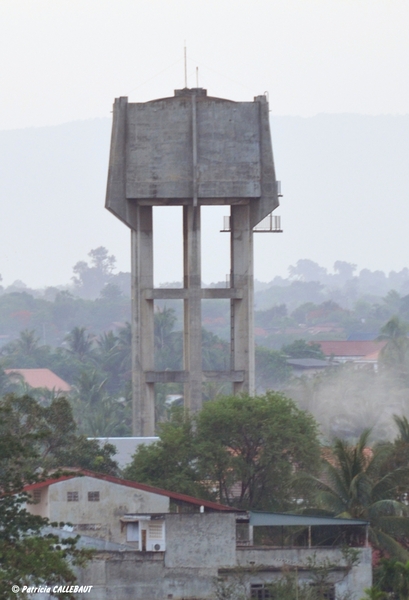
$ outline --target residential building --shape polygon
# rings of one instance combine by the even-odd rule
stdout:
[[[68,393],[71,391],[71,386],[48,368],[24,368],[22,369],[15,368],[11,369],[6,369],[4,372],[12,377],[15,373],[17,376],[17,380],[21,379],[30,387],[35,389],[39,388],[61,394]]]
[[[95,548],[94,558],[84,569],[78,569],[79,585],[93,585],[92,591],[86,596],[90,600],[213,600],[224,586],[257,600],[268,600],[270,583],[283,576],[283,571],[296,573],[301,582],[314,586],[314,570],[326,564],[328,568],[326,587],[328,600],[339,600],[348,592],[352,600],[358,600],[362,597],[364,588],[371,586],[371,549],[367,544],[367,523],[363,521],[241,511],[216,503],[109,476],[82,470],[52,478],[26,487],[35,503],[27,506],[29,511],[56,521],[70,522],[61,535],[80,534],[79,546]],[[259,527],[277,532],[267,545],[252,533]],[[345,543],[355,547],[355,560],[350,560],[340,546]],[[45,600],[47,596],[36,595],[37,600]],[[299,533],[289,535],[293,529]]]
[[[359,365],[369,365],[375,370],[377,370],[379,356],[380,352],[387,342],[386,341],[366,340],[329,340],[327,341],[317,341],[322,351],[327,358],[340,363],[352,362]]]

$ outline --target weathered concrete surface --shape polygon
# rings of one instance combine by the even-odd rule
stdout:
[[[202,551],[200,546],[191,543],[191,538],[180,537],[180,544],[185,552],[185,565],[168,565],[169,544],[166,553],[116,552],[98,552],[95,559],[84,569],[79,572],[79,583],[83,585],[94,585],[93,591],[87,596],[90,600],[164,600],[170,598],[174,600],[213,600],[215,596],[215,581],[220,577],[231,583],[241,582],[249,596],[251,583],[269,583],[281,576],[281,568],[285,565],[298,568],[299,581],[312,582],[311,571],[303,570],[308,558],[315,558],[317,564],[327,559],[340,567],[331,572],[329,581],[335,584],[336,596],[339,600],[348,591],[352,600],[358,600],[362,597],[364,588],[371,586],[371,550],[367,548],[360,549],[360,563],[348,571],[344,569],[345,564],[340,549],[257,549],[237,550],[237,561],[229,567],[216,564],[215,557],[207,551],[210,547],[205,545]],[[173,524],[178,525],[176,519]]]
[[[170,598],[175,600],[204,599],[214,598],[214,581],[217,576],[217,567],[209,568],[205,566],[201,568],[166,568],[164,564],[163,553],[139,553],[138,557],[135,553],[121,552],[111,552],[107,553],[98,553],[97,558],[79,573],[79,582],[93,582],[94,588],[87,596],[90,600],[163,600]]]
[[[107,208],[133,228],[132,218],[126,207],[128,201],[140,203],[161,204],[165,202],[175,204],[188,204],[195,194],[194,185],[197,180],[197,196],[203,204],[225,203],[232,204],[243,199],[250,200],[254,207],[252,211],[252,227],[278,206],[278,202],[266,97],[258,96],[254,102],[237,102],[207,96],[204,89],[192,90],[182,90],[174,96],[145,103],[128,103],[126,98],[116,99],[114,106],[114,118],[106,204]],[[193,171],[193,161],[196,152],[196,169]]]
[[[131,233],[131,268],[132,314],[131,320],[132,336],[132,352],[133,434],[150,437],[155,435],[154,402],[154,385],[146,380],[145,373],[154,369],[154,311],[153,300],[145,300],[145,291],[153,289],[153,234],[152,207],[137,206],[136,211],[137,216],[136,227]]]
[[[351,594],[351,600],[359,600],[363,597],[365,588],[372,587],[372,548],[358,548],[359,562],[349,569],[340,548],[291,548],[287,549],[259,548],[238,548],[237,553],[237,561],[239,566],[248,568],[248,584],[270,582],[281,576],[281,570],[284,565],[294,569],[297,567],[300,580],[311,581],[312,573],[307,567],[309,559],[313,560],[317,566],[323,564],[327,560],[338,567],[330,571],[329,581],[335,584],[336,597],[340,598],[347,592]]]
[[[202,330],[201,307],[201,243],[200,206],[183,206],[183,242],[184,288],[187,292],[187,296],[184,300],[184,335],[183,354],[184,366],[188,379],[184,386],[184,402],[187,409],[194,413],[200,410],[202,403]]]
[[[235,371],[243,371],[245,375],[243,382],[235,382],[233,386],[234,393],[246,393],[253,396],[255,389],[255,363],[254,340],[254,319],[253,314],[254,308],[253,255],[253,234],[250,222],[250,206],[231,206],[231,286],[241,293],[241,299],[231,299],[231,320],[232,324],[231,337],[231,368]]]
[[[27,505],[28,511],[46,517],[52,522],[69,522],[75,526],[75,532],[108,541],[126,544],[126,528],[121,529],[120,519],[124,514],[135,513],[164,513],[169,511],[169,498],[164,496],[90,477],[76,477],[56,483],[42,491],[42,503]],[[99,502],[88,501],[88,492],[94,492],[99,490],[100,498]],[[67,501],[67,492],[78,492],[78,501]]]
[[[194,568],[232,566],[236,565],[236,514],[208,513],[194,514],[166,514],[166,540],[165,567],[170,568]]]
[[[254,394],[253,276],[253,228],[278,206],[277,184],[272,153],[268,104],[265,96],[257,96],[253,102],[237,102],[208,96],[205,89],[195,88],[175,91],[175,96],[144,103],[128,103],[127,98],[120,98],[115,101],[106,202],[106,208],[132,229],[132,325],[133,435],[154,436],[154,383],[173,376],[154,373],[153,298],[182,298],[184,302],[184,372],[179,372],[177,381],[183,381],[185,406],[191,412],[199,412],[202,402],[202,385],[206,378],[216,379],[215,375],[206,376],[202,369],[201,302],[203,298],[222,297],[231,298],[231,367],[220,375],[221,381],[232,380],[234,392]],[[184,290],[153,290],[152,209],[155,205],[183,205],[184,273]],[[201,290],[200,205],[222,204],[231,205],[231,287],[226,291]]]

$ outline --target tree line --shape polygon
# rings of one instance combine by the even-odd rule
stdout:
[[[302,259],[289,268],[288,278],[276,277],[269,283],[255,282],[255,322],[257,344],[276,350],[300,337],[308,340],[327,339],[346,339],[351,335],[377,336],[382,325],[395,314],[404,320],[409,320],[409,269],[405,268],[398,272],[385,273],[363,269],[357,275],[355,265],[341,261],[334,262],[334,273],[328,273],[327,269],[308,259]],[[22,329],[34,329],[43,342],[54,347],[62,344],[66,335],[76,326],[84,324],[97,335],[117,329],[130,320],[131,309],[130,294],[131,280],[130,273],[115,272],[116,259],[102,246],[90,251],[87,259],[74,264],[71,284],[37,290],[28,288],[23,282],[17,281],[5,288],[0,287],[0,342],[16,339]],[[229,337],[229,301],[202,301],[203,325],[207,331],[227,341]],[[163,311],[165,307],[174,311],[176,331],[182,329],[182,303],[174,300],[156,302],[158,310]],[[179,287],[182,282],[169,282],[161,285]],[[322,333],[316,330],[317,325],[325,328]],[[220,281],[209,286],[226,285]]]

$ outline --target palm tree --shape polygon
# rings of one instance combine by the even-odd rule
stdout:
[[[403,482],[409,481],[409,467],[404,467],[382,473],[382,469],[391,449],[385,446],[372,450],[367,447],[370,430],[364,430],[355,446],[340,439],[335,440],[332,459],[324,460],[327,483],[311,475],[301,474],[296,478],[303,489],[315,492],[316,506],[334,516],[367,520],[370,524],[369,532],[371,545],[386,552],[391,556],[407,561],[409,557],[409,552],[402,544],[403,537],[409,535],[409,508],[398,500],[398,491]]]
[[[86,327],[74,327],[71,332],[67,335],[65,339],[68,343],[68,351],[72,354],[76,355],[81,361],[86,355],[90,355],[93,345],[93,340],[91,335],[86,333]]]
[[[105,389],[107,379],[101,379],[101,374],[96,370],[83,370],[73,386],[73,393],[71,398],[71,402],[76,420],[80,432],[87,435],[98,436],[104,436],[123,435],[128,433],[127,411],[128,407],[124,398],[115,398],[109,395]]]
[[[378,585],[376,589],[381,589],[390,594],[385,594],[384,598],[395,598],[398,600],[407,600],[409,597],[409,561],[403,562],[392,559],[382,559],[376,574]]]
[[[402,321],[397,316],[393,316],[381,329],[381,333],[377,339],[381,341],[384,340],[388,343],[382,349],[380,353],[380,365],[388,368],[392,371],[396,373],[398,377],[404,381],[408,379],[409,366],[408,362],[409,358],[409,340],[407,336],[408,332],[408,325]]]
[[[19,338],[16,342],[16,349],[21,353],[27,355],[33,355],[38,348],[39,339],[36,334],[36,330],[30,330],[26,329],[22,331],[21,330]]]
[[[118,330],[118,341],[119,363],[119,367],[122,374],[127,375],[129,379],[131,375],[132,365],[131,361],[132,343],[132,334],[131,325],[128,321],[123,327]]]
[[[404,416],[400,417],[398,415],[394,415],[393,417],[396,424],[399,430],[399,437],[394,442],[400,442],[405,444],[409,444],[409,423],[408,419]]]
[[[154,320],[154,327],[155,345],[158,350],[162,350],[170,344],[175,323],[176,323],[177,318],[176,318],[174,309],[168,308],[165,306],[163,310],[155,313]]]
[[[396,575],[396,586],[399,597],[400,600],[407,600],[409,596],[409,560],[405,563],[398,561],[395,563]]]
[[[41,366],[42,358],[42,350],[45,348],[39,346],[39,339],[36,334],[36,330],[30,330],[26,329],[21,331],[18,338],[3,347],[1,353],[5,358],[4,364],[6,364],[11,367],[20,368],[32,368]]]

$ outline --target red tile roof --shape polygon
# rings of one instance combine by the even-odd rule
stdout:
[[[333,355],[337,357],[349,357],[349,358],[366,356],[373,353],[381,350],[386,345],[386,341],[374,341],[376,340],[366,341],[361,340],[359,341],[317,341],[326,357]]]
[[[26,383],[33,388],[44,388],[52,391],[67,392],[67,393],[71,391],[71,386],[66,382],[50,370],[46,368],[39,368],[37,369],[6,369],[4,373],[9,374],[16,373],[21,375]]]
[[[23,491],[29,492],[30,491],[47,487],[56,483],[74,478],[80,476],[84,476],[91,477],[119,485],[125,486],[152,493],[169,497],[171,499],[191,504],[197,506],[203,506],[211,510],[219,511],[244,512],[237,509],[214,502],[196,498],[191,496],[165,490],[148,485],[120,478],[83,469],[66,469],[71,472],[66,475],[62,475],[58,477],[49,479],[36,483],[25,486]]]

